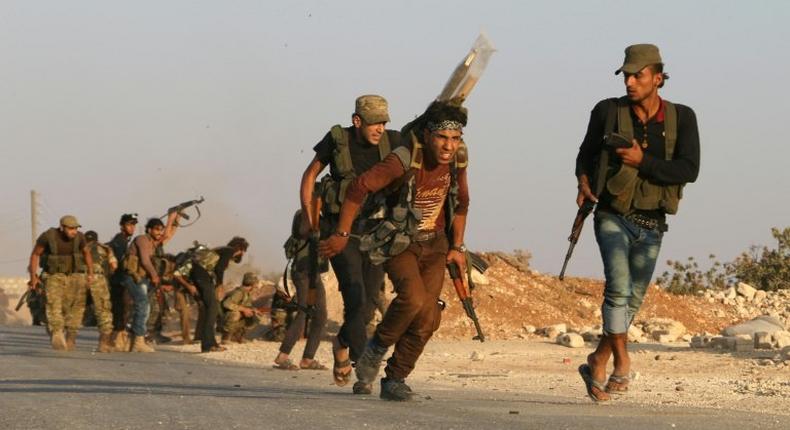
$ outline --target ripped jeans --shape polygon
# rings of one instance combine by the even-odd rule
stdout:
[[[605,278],[604,301],[602,306],[603,330],[605,334],[617,334],[626,333],[641,305],[647,288],[654,272],[664,232],[639,227],[621,215],[598,210],[595,215],[595,235],[603,261]]]

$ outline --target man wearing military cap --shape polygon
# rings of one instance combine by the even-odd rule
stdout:
[[[593,108],[586,133],[577,157],[575,173],[578,183],[577,206],[596,204],[594,226],[606,278],[602,308],[603,334],[596,349],[579,368],[589,396],[596,401],[610,400],[610,394],[618,394],[629,390],[630,360],[627,349],[627,331],[642,303],[646,289],[652,277],[664,233],[668,230],[666,216],[677,213],[684,185],[697,179],[700,161],[699,135],[694,110],[684,105],[672,103],[658,96],[668,77],[658,47],[651,44],[639,44],[626,47],[624,64],[614,72],[623,75],[626,96],[602,100]],[[614,369],[607,382],[606,373],[607,362],[614,356]]]
[[[29,264],[29,287],[34,288],[39,281],[37,272],[40,264],[46,274],[44,285],[46,296],[46,312],[52,347],[56,350],[74,350],[77,333],[82,321],[82,313],[77,314],[76,310],[84,309],[86,297],[85,293],[86,283],[93,282],[93,262],[84,235],[77,230],[81,227],[76,217],[69,215],[61,217],[58,228],[50,228],[38,237],[31,254]]]
[[[328,164],[331,170],[321,181],[320,187],[322,230],[324,234],[334,231],[347,188],[354,179],[385,158],[389,153],[400,145],[400,132],[384,128],[390,120],[387,101],[379,95],[364,95],[357,98],[350,127],[334,126],[314,148],[316,154],[303,174],[300,191],[302,210],[308,225],[315,225],[310,208],[318,176]],[[344,303],[344,321],[333,343],[333,351],[335,363],[333,371],[335,383],[340,386],[348,384],[353,364],[361,354],[367,341],[366,330],[366,316],[371,315],[370,308],[376,306],[374,302],[384,278],[383,267],[372,265],[366,253],[360,251],[357,235],[364,231],[366,218],[371,214],[363,214],[356,218],[348,233],[352,236],[348,246],[330,261],[337,278]]]

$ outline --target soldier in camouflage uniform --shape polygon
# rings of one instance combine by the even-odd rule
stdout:
[[[56,350],[74,350],[77,332],[81,324],[86,298],[86,283],[93,283],[93,262],[84,235],[77,230],[81,227],[75,216],[67,215],[61,218],[59,228],[51,228],[39,236],[31,253],[29,264],[29,287],[34,288],[39,283],[38,268],[40,263],[47,275],[44,284],[46,295],[46,311],[52,347]]]
[[[175,268],[175,257],[169,254],[165,254],[162,259],[158,261],[157,269],[162,281],[158,288],[152,289],[148,292],[150,308],[149,315],[146,325],[147,330],[146,337],[146,341],[158,344],[168,343],[172,341],[171,338],[162,334],[163,327],[173,301],[174,284],[173,275]]]
[[[98,242],[98,234],[94,231],[88,231],[85,235],[88,244],[88,248],[92,256],[94,277],[92,282],[88,283],[88,289],[93,302],[95,315],[98,329],[100,334],[98,350],[100,352],[107,353],[112,352],[111,338],[113,326],[113,318],[111,310],[111,303],[108,285],[108,277],[118,268],[118,263],[111,249],[107,246]]]
[[[251,272],[244,273],[242,285],[231,292],[222,301],[222,306],[224,310],[222,321],[222,329],[223,333],[222,340],[224,344],[233,341],[239,343],[243,343],[245,334],[253,328],[258,322],[256,311],[253,307],[253,300],[251,294],[252,289],[257,286],[259,281],[257,276]]]

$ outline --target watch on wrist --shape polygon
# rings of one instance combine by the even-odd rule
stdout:
[[[466,246],[462,243],[463,244],[451,246],[453,247],[450,248],[459,252],[463,253],[467,252],[467,250]]]
[[[350,236],[349,232],[337,230],[334,234],[338,236],[346,238]]]

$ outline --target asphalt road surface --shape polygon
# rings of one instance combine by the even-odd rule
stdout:
[[[420,394],[417,401],[403,403],[383,401],[376,396],[353,396],[349,387],[339,388],[330,384],[330,374],[322,372],[289,372],[216,363],[204,360],[201,355],[171,352],[98,354],[94,352],[98,337],[95,329],[84,329],[78,338],[77,351],[68,353],[52,351],[43,327],[0,327],[0,429],[247,429],[511,429],[699,429],[790,428],[787,417],[719,410],[623,405],[595,405],[585,399],[471,390],[455,390],[413,386]]]

